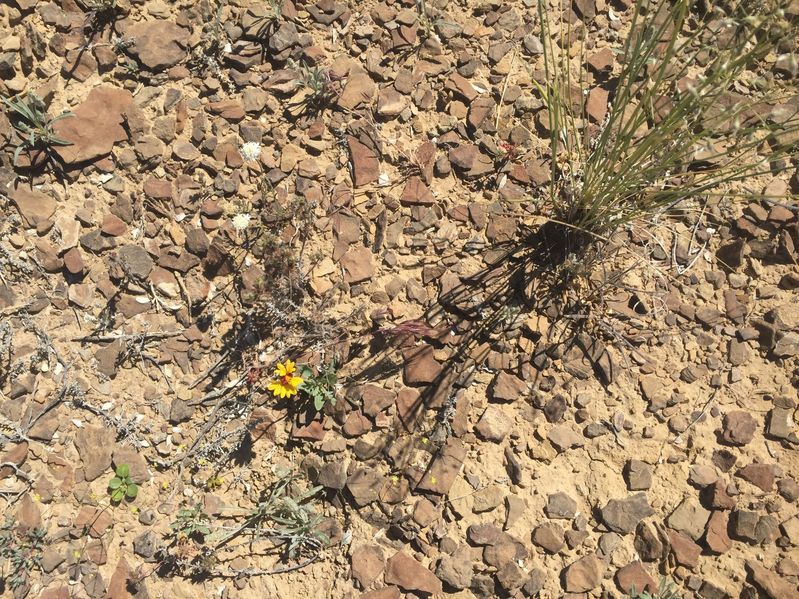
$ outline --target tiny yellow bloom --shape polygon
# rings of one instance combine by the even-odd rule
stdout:
[[[285,363],[278,363],[275,372],[275,378],[272,382],[268,384],[267,389],[273,392],[274,397],[284,398],[289,397],[297,394],[298,388],[303,382],[302,378],[293,374],[297,371],[295,363],[287,359]]]
[[[165,490],[169,488],[170,484],[168,481],[164,480],[161,484],[163,490],[164,489]]]
[[[41,498],[40,494],[36,493],[35,492],[32,496],[33,500],[37,502],[41,502]]]

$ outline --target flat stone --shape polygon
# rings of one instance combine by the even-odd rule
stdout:
[[[75,435],[75,445],[83,463],[84,475],[87,481],[92,481],[104,474],[110,468],[112,461],[112,456],[116,434],[113,429],[105,427],[87,426],[79,429]]]
[[[434,350],[432,346],[425,344],[403,350],[404,370],[404,380],[407,385],[417,385],[434,383],[440,376],[443,370],[442,366],[434,357]]]
[[[623,592],[629,595],[634,590],[638,593],[648,592],[652,594],[656,593],[659,585],[647,571],[641,562],[635,561],[619,569],[615,576],[616,583]]]
[[[668,530],[667,533],[669,539],[671,551],[678,565],[680,565],[692,570],[698,566],[701,551],[701,547],[687,536],[675,531]]]
[[[380,546],[375,544],[366,544],[354,548],[351,555],[351,561],[352,575],[360,584],[362,588],[367,588],[382,574],[386,564],[384,553]]]
[[[388,560],[384,578],[387,584],[394,584],[408,591],[418,591],[431,594],[439,594],[443,592],[442,583],[436,576],[416,560],[403,552],[398,552]]]
[[[605,568],[604,563],[593,554],[582,557],[568,566],[565,570],[564,576],[565,590],[570,593],[585,593],[592,590],[600,585]]]
[[[646,463],[639,460],[631,459],[625,464],[624,474],[627,482],[628,490],[634,491],[648,490],[651,486],[652,482],[651,467]]]
[[[709,518],[706,529],[704,542],[710,551],[719,554],[725,553],[732,548],[732,542],[728,534],[729,513],[725,511],[714,511]]]
[[[796,584],[780,577],[779,575],[761,565],[752,559],[746,561],[746,569],[755,585],[770,599],[783,599],[797,596],[797,589]]]
[[[569,425],[564,424],[554,426],[547,434],[547,438],[558,451],[562,452],[572,448],[584,445],[585,439],[582,434],[572,429]]]
[[[57,203],[55,199],[49,195],[35,188],[31,188],[26,185],[19,185],[8,195],[17,208],[26,226],[30,228],[36,228],[39,224],[51,221],[57,209]]]
[[[134,43],[127,50],[136,57],[140,63],[150,70],[156,72],[172,67],[186,58],[189,45],[190,32],[168,20],[148,20],[134,24],[126,30],[126,37],[133,39]]]
[[[641,520],[655,513],[648,503],[645,493],[638,493],[626,499],[620,500],[610,500],[601,511],[602,520],[608,527],[611,531],[623,534],[629,534],[635,531],[636,527]]]
[[[513,424],[512,420],[506,416],[502,409],[495,405],[489,405],[481,416],[475,428],[475,432],[484,440],[500,443],[507,436]]]
[[[76,166],[99,159],[111,153],[115,143],[127,140],[127,131],[123,125],[124,116],[133,105],[133,97],[130,91],[113,87],[104,86],[93,88],[86,98],[73,112],[73,116],[58,120],[54,125],[54,133],[72,145],[56,146],[55,151],[68,166]]]
[[[710,513],[709,511],[702,507],[698,500],[692,497],[686,497],[669,516],[665,523],[672,529],[685,534],[695,541],[701,538],[704,532]]]
[[[514,401],[525,395],[528,391],[528,387],[526,382],[518,377],[501,370],[494,380],[491,392],[493,400],[500,401],[505,401],[509,402]]]
[[[462,545],[457,548],[451,555],[444,555],[440,561],[436,571],[438,578],[449,586],[457,590],[463,590],[471,587],[473,579],[473,564],[471,551],[468,546]]]
[[[723,420],[722,439],[727,443],[742,446],[751,442],[757,427],[757,423],[754,418],[749,412],[741,411],[732,411],[725,415]]]
[[[352,136],[347,136],[347,142],[352,164],[353,183],[355,187],[361,187],[377,181],[379,177],[379,171],[380,163],[377,154],[371,149]]]
[[[446,444],[435,458],[416,488],[420,490],[444,495],[448,493],[450,488],[459,474],[466,456],[466,449],[459,439],[450,436]]]
[[[547,517],[554,519],[574,519],[577,513],[577,502],[565,493],[561,492],[548,495],[545,511]]]
[[[738,470],[736,474],[748,482],[756,486],[765,492],[772,492],[776,475],[776,469],[775,465],[770,464],[752,463]]]
[[[559,525],[553,522],[545,522],[534,529],[532,536],[532,540],[534,544],[541,547],[550,553],[558,553],[565,545],[565,534],[563,528]]]

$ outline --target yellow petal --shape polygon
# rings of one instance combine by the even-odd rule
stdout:
[[[267,385],[267,389],[271,391],[275,391],[278,387],[278,383],[274,381],[272,382],[271,382]]]
[[[300,377],[296,377],[296,376],[291,378],[289,383],[291,387],[292,387],[296,389],[303,381],[304,380]]]
[[[286,375],[287,373],[287,368],[284,364],[280,363],[278,363],[276,369],[276,375],[281,377]]]
[[[286,360],[285,365],[286,374],[287,373],[292,373],[296,370],[295,363],[290,360]]]

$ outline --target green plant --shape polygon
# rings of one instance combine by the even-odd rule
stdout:
[[[184,537],[199,539],[201,540],[206,535],[210,534],[210,516],[202,510],[202,505],[198,504],[193,507],[180,509],[177,514],[176,520],[171,523],[170,527],[177,538]]]
[[[646,592],[637,593],[635,587],[633,586],[628,596],[632,599],[681,599],[681,596],[673,582],[664,577],[661,577],[659,586],[657,591],[653,594]]]
[[[300,61],[289,60],[288,66],[298,72],[298,79],[303,88],[300,93],[300,99],[294,102],[294,108],[298,107],[304,110],[319,111],[329,104],[341,94],[341,80],[328,69],[320,66],[310,65]]]
[[[561,254],[578,253],[592,240],[606,239],[621,226],[696,198],[720,193],[742,194],[729,185],[751,177],[789,167],[799,148],[799,111],[788,103],[775,108],[791,91],[755,78],[766,57],[797,32],[778,7],[746,1],[736,4],[715,4],[706,15],[692,13],[690,0],[637,0],[633,9],[630,32],[622,49],[620,74],[612,78],[613,90],[604,120],[599,110],[587,115],[585,96],[595,92],[594,103],[604,103],[602,88],[586,89],[582,66],[574,67],[568,51],[579,31],[561,19],[558,36],[554,36],[546,3],[539,2],[546,81],[539,89],[548,113],[543,116],[550,134],[551,182],[545,198],[551,220],[564,225],[563,238],[570,248]],[[747,81],[751,90],[742,95],[733,91]]]
[[[130,470],[128,464],[120,464],[115,471],[115,476],[109,481],[108,488],[111,494],[111,498],[112,502],[117,503],[121,502],[125,498],[131,500],[135,499],[139,491],[139,487],[130,478]]]
[[[59,138],[55,133],[53,127],[54,123],[73,114],[66,111],[52,118],[47,112],[43,100],[30,91],[24,96],[18,96],[2,99],[8,110],[10,120],[19,133],[22,140],[15,150],[13,156],[14,165],[17,165],[21,151],[42,151],[49,159],[53,158],[52,147],[71,145],[69,141]]]
[[[2,576],[2,580],[8,580],[10,587],[14,589],[25,585],[32,571],[41,569],[41,562],[46,534],[46,530],[42,528],[29,529],[21,527],[15,528],[15,523],[13,519],[8,519],[0,528],[0,556],[10,564],[10,573]]]
[[[312,400],[314,407],[317,411],[321,411],[328,402],[335,407],[336,399],[336,389],[338,381],[336,364],[334,360],[320,368],[318,373],[314,374],[313,370],[307,365],[301,366],[299,370],[299,376],[304,380],[299,389],[302,393]]]

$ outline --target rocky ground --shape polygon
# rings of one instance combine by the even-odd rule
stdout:
[[[395,599],[402,597],[620,597],[670,581],[683,597],[799,597],[799,467],[795,421],[799,335],[796,206],[773,198],[799,192],[799,172],[747,182],[754,199],[742,204],[711,199],[678,216],[636,224],[619,235],[604,272],[622,273],[606,288],[593,329],[570,337],[557,302],[543,303],[526,255],[525,232],[541,224],[534,202],[549,179],[547,121],[534,81],[544,81],[535,2],[415,1],[316,2],[120,0],[104,10],[102,2],[11,0],[0,5],[0,93],[36,92],[59,119],[54,154],[13,151],[21,142],[8,113],[0,115],[0,501],[7,521],[0,535],[5,597],[281,597]],[[308,542],[293,556],[217,540],[241,525],[286,468],[299,475],[291,492],[322,486],[310,503],[323,548]],[[587,29],[587,117],[595,124],[605,119],[609,86],[631,13],[628,1],[574,0],[573,24]],[[336,360],[336,402],[318,412],[303,398],[276,399],[266,388],[275,365],[288,359],[318,367]],[[177,543],[172,522],[194,505],[208,514],[208,532]],[[123,463],[140,489],[135,499],[112,503],[107,485]],[[796,77],[790,65],[773,59],[765,68],[775,78]],[[12,556],[30,560],[21,570]]]

